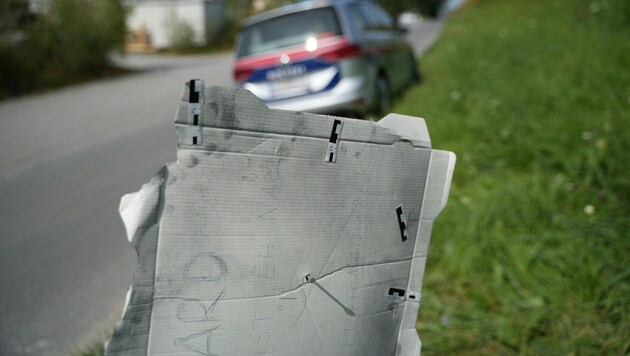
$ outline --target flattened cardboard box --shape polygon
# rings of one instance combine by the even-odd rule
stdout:
[[[179,136],[178,161],[165,167],[138,192],[122,198],[120,210],[130,240],[138,251],[138,267],[125,312],[105,350],[111,355],[419,355],[421,344],[415,329],[427,251],[433,222],[446,203],[455,161],[453,153],[431,149],[428,131],[422,119],[390,114],[378,123],[295,112],[271,110],[245,90],[203,86],[202,81],[191,81],[185,88],[174,122]]]

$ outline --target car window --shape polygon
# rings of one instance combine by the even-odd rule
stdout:
[[[330,7],[326,7],[294,13],[277,17],[250,25],[242,30],[238,53],[239,57],[267,52],[285,47],[305,43],[310,37],[319,38],[340,35],[341,31],[334,9]]]
[[[390,16],[382,9],[369,3],[351,5],[350,12],[353,20],[357,19],[357,25],[364,30],[385,31],[393,30],[393,22]]]
[[[395,26],[393,26],[394,23],[392,19],[387,12],[382,9],[382,8],[368,4],[367,6],[373,11],[378,23],[382,28],[391,29]]]
[[[355,24],[359,30],[366,30],[368,25],[368,22],[359,8],[357,4],[353,4],[348,7],[348,12],[350,16],[351,22]]]

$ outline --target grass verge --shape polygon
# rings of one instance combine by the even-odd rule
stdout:
[[[630,117],[630,4],[622,0],[512,0],[469,1],[448,20],[441,38],[422,59],[424,82],[408,91],[395,105],[393,112],[426,117],[434,147],[454,151],[458,157],[449,203],[435,225],[423,290],[424,296],[417,326],[423,342],[423,354],[583,354],[628,354],[630,349]]]
[[[103,356],[104,354],[104,343],[102,342],[95,342],[95,343],[89,346],[85,349],[74,353],[72,356]]]

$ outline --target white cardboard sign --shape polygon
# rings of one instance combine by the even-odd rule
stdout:
[[[106,348],[108,355],[420,355],[420,342],[415,328],[428,246],[433,222],[446,203],[455,162],[454,153],[431,149],[427,127],[422,119],[390,114],[377,123],[343,118],[269,109],[247,90],[204,86],[199,80],[187,84],[174,121],[179,135],[178,161],[167,165],[138,192],[124,196],[119,207],[130,240],[138,252],[138,268],[123,317]]]

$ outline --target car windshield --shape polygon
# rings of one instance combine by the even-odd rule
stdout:
[[[281,16],[253,24],[243,29],[241,36],[238,54],[239,57],[262,53],[297,44],[306,43],[309,38],[320,38],[342,34],[334,11],[332,7],[326,7],[289,14]]]

